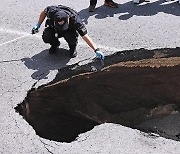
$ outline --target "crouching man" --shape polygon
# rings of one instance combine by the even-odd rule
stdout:
[[[42,38],[45,43],[49,43],[51,46],[49,50],[50,55],[51,54],[55,53],[60,44],[59,39],[57,39],[63,37],[67,42],[68,43],[70,56],[71,58],[76,57],[77,53],[76,49],[78,41],[78,35],[80,34],[83,39],[93,50],[96,54],[96,56],[100,59],[104,59],[104,54],[97,48],[95,44],[89,36],[88,36],[86,27],[85,26],[76,11],[68,7],[60,5],[56,6],[49,6],[44,9],[40,14],[38,22],[32,29],[32,34],[34,34],[38,32],[38,30],[46,17],[47,17],[46,24],[45,22],[45,27],[46,27],[43,32]]]

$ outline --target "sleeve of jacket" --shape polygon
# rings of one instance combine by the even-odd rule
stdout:
[[[76,24],[76,29],[81,36],[83,36],[87,34],[87,30],[84,24],[81,19],[82,18],[77,17]]]

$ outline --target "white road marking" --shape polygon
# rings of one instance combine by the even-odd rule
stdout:
[[[19,37],[15,39],[5,42],[1,44],[0,45],[0,46],[10,43],[14,42],[20,39],[28,36],[29,35],[26,35]]]
[[[27,35],[31,36],[33,35],[29,32],[30,33],[26,32],[23,32],[15,30],[8,29],[2,28],[0,28],[0,32],[11,33],[9,34],[23,35]],[[40,35],[39,35],[34,35],[32,36],[41,37]]]
[[[5,42],[1,44],[0,45],[1,46],[6,44],[11,43],[18,40],[23,38],[26,37],[35,37],[40,39],[42,38],[41,35],[35,34],[32,35],[32,34],[25,32],[23,32],[15,30],[8,29],[2,28],[0,28],[0,32],[10,33],[11,34],[22,35],[24,36],[21,36],[15,39]],[[115,51],[119,51],[121,50],[113,47],[110,47],[101,45],[97,45],[98,47],[104,49],[104,50]],[[84,42],[79,41],[78,44],[85,46],[86,46],[88,45]],[[62,41],[65,42],[65,40]]]
[[[3,28],[0,28],[0,32],[11,33],[9,34],[23,35],[23,36],[18,37],[14,39],[0,44],[0,46],[8,44],[16,41],[25,37],[29,37],[33,36],[41,38],[40,37],[42,36],[38,35],[33,35],[29,33],[25,32],[21,32],[16,30],[12,30]]]

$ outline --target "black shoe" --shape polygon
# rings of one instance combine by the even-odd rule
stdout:
[[[70,48],[70,58],[73,58],[77,56],[77,53],[76,49],[72,50]]]
[[[57,50],[60,45],[60,42],[58,42],[57,45],[52,45],[49,50],[49,54],[54,54]]]
[[[58,46],[51,46],[49,50],[49,54],[54,54],[57,50]]]
[[[94,12],[95,10],[95,5],[90,5],[89,8],[89,12]]]

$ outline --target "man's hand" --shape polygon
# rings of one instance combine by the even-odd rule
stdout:
[[[38,29],[40,28],[40,24],[38,22],[32,29],[32,34],[38,33],[40,31]]]
[[[99,49],[98,47],[95,51],[97,58],[102,59],[100,60],[104,60],[104,55]]]

